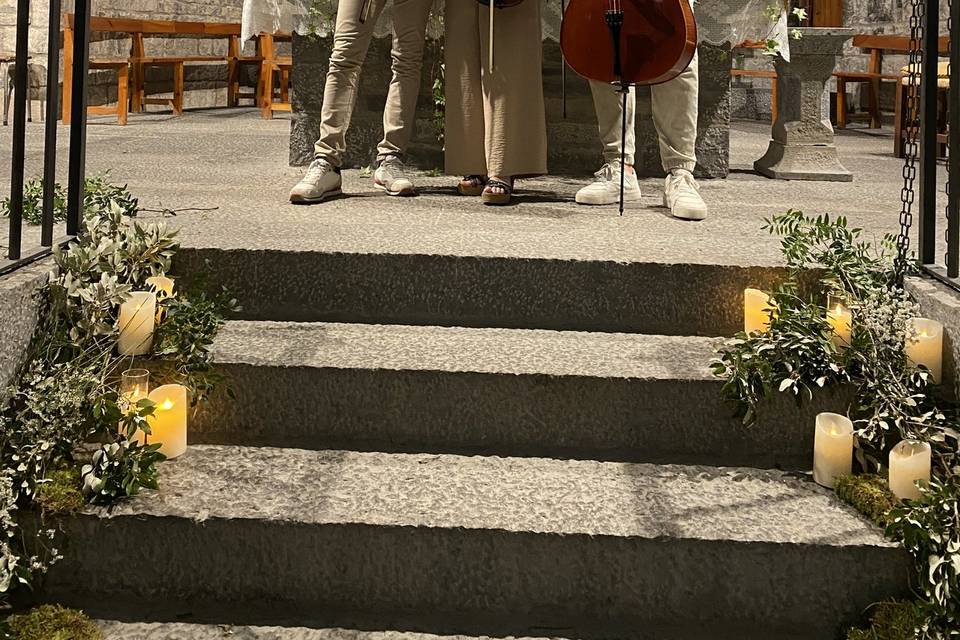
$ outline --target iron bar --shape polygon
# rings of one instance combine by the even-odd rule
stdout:
[[[73,236],[79,234],[83,212],[85,173],[87,105],[88,99],[87,85],[91,0],[76,0],[74,18],[73,79],[72,92],[68,187],[66,231],[68,235]]]
[[[53,238],[56,177],[58,103],[59,99],[59,48],[61,13],[61,0],[50,0],[48,19],[48,44],[46,90],[46,111],[42,219],[41,246],[46,247],[52,246]]]
[[[8,260],[18,260],[21,255],[24,174],[25,156],[26,112],[28,84],[29,35],[29,22],[30,4],[29,0],[18,0],[17,13],[16,46],[14,82],[14,119],[12,149],[11,182],[9,214]]]
[[[951,36],[949,57],[950,77],[948,104],[948,167],[946,229],[947,250],[945,263],[948,278],[960,278],[960,44],[953,41],[953,32],[960,24],[960,0],[949,0],[949,13],[948,32]]]
[[[938,117],[937,108],[938,88],[939,0],[927,0],[923,20],[923,35],[921,43],[922,55],[920,63],[921,70],[920,105],[918,116],[920,123],[920,134],[918,208],[920,223],[918,233],[918,256],[921,264],[933,264],[936,259],[937,173],[937,151]]]

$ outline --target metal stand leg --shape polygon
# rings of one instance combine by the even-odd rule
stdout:
[[[3,61],[2,66],[2,77],[0,81],[2,81],[3,111],[3,126],[9,126],[9,89],[9,63]]]

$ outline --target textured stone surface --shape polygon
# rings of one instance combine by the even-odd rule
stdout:
[[[62,522],[68,535],[65,560],[50,573],[45,596],[85,606],[92,615],[117,615],[127,601],[154,608],[159,615],[244,624],[263,616],[295,625],[297,621],[333,618],[345,610],[358,617],[393,613],[408,620],[404,629],[462,633],[523,634],[532,627],[552,626],[564,635],[600,637],[617,628],[622,637],[698,638],[695,629],[709,623],[715,638],[827,638],[871,602],[905,593],[909,559],[875,528],[804,477],[750,470],[437,455],[396,455],[194,446],[183,458],[163,465],[163,488],[116,506],[112,511],[98,510]],[[103,554],[102,549],[125,549],[131,554]]]
[[[841,397],[824,398],[797,411],[793,399],[783,395],[761,406],[759,425],[747,430],[733,414],[735,408],[721,398],[721,382],[706,369],[716,340],[707,338],[492,329],[255,322],[230,322],[218,338],[213,351],[218,370],[225,373],[237,398],[214,397],[191,422],[190,442],[385,451],[428,451],[655,462],[677,462],[810,469],[815,412],[844,406]]]
[[[825,89],[835,68],[837,56],[842,52],[843,44],[854,35],[850,29],[802,29],[803,37],[791,43],[791,59],[789,63],[778,56],[775,63],[778,79],[778,118],[772,128],[772,138],[767,153],[755,163],[755,169],[762,174],[777,179],[851,181],[854,177],[840,162],[829,117],[829,110],[825,106]]]
[[[407,632],[383,631],[359,631],[347,629],[318,629],[287,627],[244,626],[222,625],[206,625],[179,623],[125,623],[114,621],[97,621],[104,635],[104,640],[487,640],[487,637],[445,636]]]
[[[5,402],[7,385],[23,362],[37,323],[39,306],[36,296],[38,290],[46,281],[52,263],[48,260],[31,265],[11,274],[0,277],[0,402]]]
[[[548,165],[551,172],[586,175],[596,170],[602,161],[595,114],[587,82],[568,69],[566,77],[567,115],[563,114],[561,56],[558,43],[544,42],[544,86],[547,114],[549,147]],[[730,59],[729,47],[700,46],[700,114],[697,154],[699,159],[698,176],[725,177],[729,171]],[[294,108],[290,140],[290,163],[296,165],[308,164],[313,157],[313,147],[319,132],[319,117],[330,46],[330,39],[296,37],[294,41],[294,72],[299,90],[294,92]],[[385,39],[374,39],[360,77],[360,89],[348,138],[347,166],[365,166],[375,161],[377,144],[382,136],[382,112],[390,76],[389,42]],[[425,169],[442,166],[442,147],[432,120],[434,111],[432,88],[442,57],[440,44],[431,40],[425,53],[415,136],[409,154],[411,163]],[[663,176],[656,133],[651,117],[649,89],[641,89],[638,96],[637,165],[641,175]]]

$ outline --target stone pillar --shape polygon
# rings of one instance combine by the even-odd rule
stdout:
[[[851,181],[854,176],[841,164],[834,140],[834,132],[829,117],[829,110],[824,108],[826,87],[836,66],[837,57],[842,54],[844,43],[854,35],[852,29],[832,28],[802,28],[802,38],[790,42],[791,61],[787,62],[778,56],[775,62],[778,86],[778,119],[772,127],[772,137],[765,155],[754,163],[755,171],[772,178],[794,180]]]

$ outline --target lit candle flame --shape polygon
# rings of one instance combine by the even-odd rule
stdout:
[[[841,304],[838,304],[835,311],[835,315],[842,315],[843,311],[843,308]]]
[[[161,404],[160,409],[166,411],[167,411],[171,410],[174,406],[174,402],[170,399],[168,398]]]

